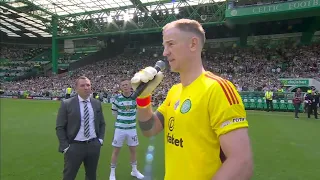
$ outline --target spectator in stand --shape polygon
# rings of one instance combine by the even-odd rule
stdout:
[[[272,49],[243,48],[241,49],[215,50],[207,49],[203,54],[203,61],[205,68],[214,73],[233,82],[237,87],[238,91],[263,91],[267,87],[274,87],[277,92],[277,87],[281,87],[281,83],[278,79],[282,77],[291,78],[308,77],[320,80],[319,66],[320,60],[319,43],[314,45],[289,48],[282,48],[282,55],[279,55],[276,50]],[[3,90],[12,92],[23,91],[29,91],[36,94],[42,94],[49,91],[50,96],[64,96],[65,90],[69,84],[73,83],[78,76],[84,75],[91,79],[93,85],[93,89],[97,92],[103,91],[111,96],[114,90],[118,90],[116,79],[133,75],[140,67],[153,66],[159,58],[153,54],[161,54],[161,47],[160,50],[156,49],[149,51],[133,54],[129,53],[121,55],[73,70],[72,75],[67,73],[46,77],[38,77],[16,82],[6,82],[2,83]],[[164,74],[167,83],[161,83],[159,88],[154,92],[153,101],[155,105],[159,105],[164,99],[169,87],[178,82],[179,78],[176,73],[166,71]],[[15,57],[18,51],[14,51],[11,47],[7,47],[6,50],[1,49],[1,56]],[[16,64],[11,64],[7,66],[1,66],[0,69],[15,69],[22,66],[23,62]]]

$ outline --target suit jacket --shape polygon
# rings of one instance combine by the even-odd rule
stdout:
[[[59,142],[59,147],[58,151],[61,152],[68,147],[70,143],[74,140],[79,131],[81,123],[81,117],[79,101],[78,95],[71,98],[63,101],[62,101],[59,109],[56,121],[56,134],[58,138]],[[98,138],[103,140],[105,135],[105,122],[101,104],[101,102],[93,98],[90,98],[94,114],[94,118],[95,130],[97,137]]]

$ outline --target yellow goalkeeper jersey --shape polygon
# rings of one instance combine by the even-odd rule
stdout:
[[[239,128],[249,127],[246,118],[246,112],[240,96],[232,83],[209,72],[204,72],[194,81],[189,85],[185,87],[180,84],[174,85],[169,91],[165,100],[158,110],[165,118],[164,130],[165,138],[165,180],[211,180],[214,175],[221,165],[225,157],[220,147],[219,140],[219,136]]]

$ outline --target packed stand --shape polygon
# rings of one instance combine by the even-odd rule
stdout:
[[[33,68],[40,63],[39,62],[31,61],[30,60],[43,52],[47,50],[47,48],[39,46],[17,45],[6,44],[2,44],[2,46],[0,52],[0,80],[6,80],[4,79],[11,80],[15,78],[15,77],[19,77],[31,71],[32,67]]]
[[[63,63],[61,64],[68,63],[72,63],[74,61],[80,60],[91,54],[92,53],[79,53],[73,52],[75,53],[59,53],[58,63]]]
[[[308,46],[298,48],[282,49],[282,53],[278,50],[262,49],[242,49],[226,50],[219,52],[206,52],[204,56],[205,62],[205,66],[211,71],[219,74],[223,77],[233,82],[237,87],[239,91],[261,91],[267,87],[275,89],[281,88],[282,84],[277,80],[280,78],[313,78],[320,79],[320,75],[319,71],[320,65],[320,44]]]
[[[13,61],[27,61],[31,59],[37,55],[45,51],[46,49],[41,47],[37,47],[19,46],[12,45],[10,46],[6,45],[1,47],[0,55],[0,59],[7,59]]]
[[[281,88],[281,84],[277,79],[281,77],[291,78],[302,77],[307,78],[307,77],[320,79],[320,75],[319,71],[320,63],[319,45],[313,45],[307,47],[283,49],[280,54],[279,50],[240,49],[224,50],[219,51],[215,50],[206,50],[203,54],[204,65],[206,69],[231,81],[237,86],[238,91],[262,91],[268,88],[276,89]],[[147,66],[153,66],[157,60],[164,59],[158,51],[158,56],[154,56],[154,53],[146,52],[137,54],[124,54],[107,60],[101,61],[95,64],[89,65],[68,73],[50,77],[40,77],[19,82],[11,82],[3,84],[4,90],[18,91],[23,90],[27,90],[33,93],[44,94],[48,93],[63,96],[68,85],[73,86],[76,78],[81,75],[87,76],[91,81],[94,92],[104,92],[108,98],[112,96],[119,91],[118,83],[121,78],[130,78],[140,69]],[[165,73],[165,79],[157,89],[153,96],[155,105],[157,105],[163,101],[166,93],[171,86],[179,81],[178,74],[167,71]]]

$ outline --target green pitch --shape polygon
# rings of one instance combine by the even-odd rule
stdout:
[[[0,179],[7,180],[57,180],[62,179],[63,159],[63,155],[57,152],[58,142],[55,133],[55,121],[57,112],[60,102],[45,101],[1,99],[1,175]],[[254,170],[254,180],[319,180],[320,149],[319,136],[320,122],[313,119],[307,119],[305,114],[301,114],[299,120],[294,119],[292,113],[270,113],[254,111],[248,111],[248,117],[250,125],[250,133],[254,154],[255,169]],[[109,166],[112,150],[111,143],[113,135],[113,126],[114,120],[110,110],[110,105],[103,105],[105,117],[107,125],[107,130],[99,164],[98,175],[99,180],[108,179],[110,170]],[[163,179],[164,171],[163,134],[157,135],[155,146],[155,158],[153,162],[153,170],[154,180],[158,180]],[[129,152],[125,145],[120,154],[119,160],[116,173],[118,180],[128,180],[135,179],[130,176]],[[140,130],[139,131],[140,146],[138,148],[138,167],[141,172],[144,172],[145,158],[145,153],[149,144],[149,140],[141,135]],[[77,180],[84,180],[83,166],[78,173]]]

